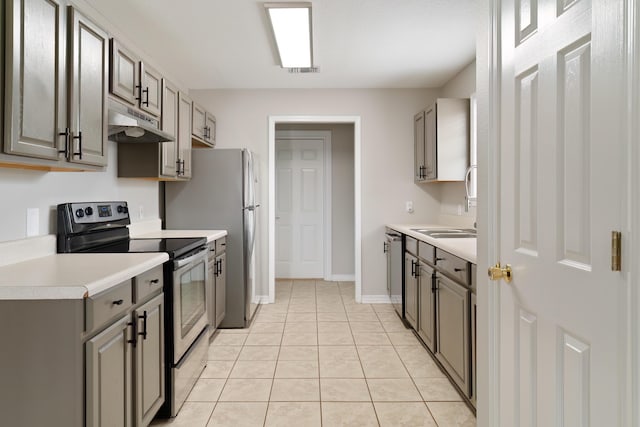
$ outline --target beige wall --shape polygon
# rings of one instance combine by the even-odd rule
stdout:
[[[332,275],[355,275],[355,249],[354,245],[355,229],[354,217],[355,213],[354,196],[354,126],[350,124],[280,124],[276,126],[276,130],[331,131],[331,140],[332,206],[331,218],[332,232]]]
[[[275,115],[357,116],[361,117],[362,197],[362,295],[386,295],[386,266],[382,246],[385,223],[414,223],[434,221],[438,219],[440,191],[437,186],[421,187],[413,184],[413,115],[433,101],[437,94],[436,90],[421,89],[401,90],[279,90],[216,90],[192,91],[190,95],[217,116],[217,142],[220,147],[247,147],[256,152],[261,165],[262,199],[266,208],[268,189],[268,117]],[[260,234],[261,276],[264,280],[260,294],[267,295],[267,229],[263,226]],[[411,214],[404,212],[405,203],[408,199],[413,201],[415,212]],[[267,224],[267,209],[261,209],[261,224]],[[294,78],[306,78],[302,74]]]
[[[131,211],[132,222],[140,221],[139,212],[142,207],[144,219],[158,218],[158,183],[152,181],[117,178],[117,144],[108,141],[108,158],[109,166],[103,172],[46,172],[27,170],[0,168],[0,200],[2,200],[3,211],[0,217],[0,241],[21,239],[26,237],[26,208],[38,208],[40,217],[39,235],[56,233],[56,218],[55,209],[57,204],[67,202],[114,200],[128,201]]]
[[[455,219],[450,216],[457,216],[459,206],[462,206],[462,221],[466,219],[471,223],[476,216],[476,207],[471,207],[467,213],[464,208],[466,194],[464,182],[448,182],[439,184],[442,190],[441,201],[441,215],[445,217],[442,221],[449,222]],[[476,91],[476,62],[473,61],[442,87],[440,96],[444,98],[467,98]],[[464,222],[463,225],[472,225]]]

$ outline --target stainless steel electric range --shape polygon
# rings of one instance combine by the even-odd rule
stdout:
[[[164,286],[165,300],[168,308],[165,312],[165,337],[166,395],[165,403],[160,411],[159,415],[175,417],[206,364],[208,345],[208,319],[206,295],[206,279],[208,258],[205,238],[173,238],[143,239],[131,238],[129,232],[130,217],[127,202],[105,202],[88,202],[59,204],[57,208],[58,220],[57,242],[59,253],[129,253],[166,252],[170,259],[164,265]]]

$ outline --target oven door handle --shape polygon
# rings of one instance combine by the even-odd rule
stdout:
[[[196,253],[188,257],[181,259],[179,259],[174,261],[174,269],[176,270],[188,265],[199,258],[205,258],[207,253],[207,248],[205,247]]]

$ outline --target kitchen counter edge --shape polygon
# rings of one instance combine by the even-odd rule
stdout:
[[[436,239],[425,235],[412,229],[418,228],[423,229],[436,229],[459,228],[450,226],[427,224],[410,225],[398,224],[386,224],[386,227],[390,228],[398,232],[412,237],[448,252],[454,255],[464,259],[472,263],[477,264],[477,238],[464,238]]]

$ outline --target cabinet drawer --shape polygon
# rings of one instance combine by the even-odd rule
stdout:
[[[141,302],[148,296],[162,290],[163,286],[163,266],[160,265],[139,275],[134,278],[134,294],[135,302]]]
[[[418,256],[424,261],[432,265],[435,265],[435,247],[423,241],[418,241]]]
[[[216,240],[215,243],[216,254],[219,255],[224,252],[226,251],[226,243],[227,239],[226,237],[222,237],[222,238]]]
[[[405,235],[405,247],[406,251],[411,253],[412,254],[417,256],[418,254],[418,240],[412,237],[408,236]]]
[[[110,319],[127,311],[132,305],[132,280],[130,279],[124,282],[85,300],[85,331],[89,332],[97,328]]]
[[[462,284],[469,286],[470,284],[470,263],[460,258],[438,248],[436,248],[436,265],[439,271],[441,271],[453,278]]]

